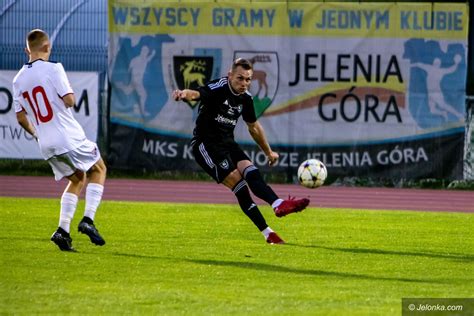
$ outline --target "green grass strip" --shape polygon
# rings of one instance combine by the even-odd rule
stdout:
[[[62,253],[49,239],[57,226],[59,213],[59,199],[21,199],[0,198],[0,314],[48,314],[227,315],[370,315],[401,314],[401,298],[406,297],[470,297],[474,291],[474,243],[472,214],[423,212],[338,210],[313,208],[281,219],[276,218],[268,207],[261,208],[269,224],[289,244],[283,245],[267,245],[261,235],[236,205],[210,205],[103,201],[96,216],[96,225],[107,242],[103,247],[92,245],[86,236],[77,233],[77,224],[82,216],[84,204],[80,201],[72,227],[71,234],[77,253]]]

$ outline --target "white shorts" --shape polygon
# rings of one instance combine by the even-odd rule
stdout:
[[[51,167],[55,176],[55,180],[58,181],[65,177],[71,176],[76,170],[80,170],[86,173],[101,157],[100,152],[96,144],[90,140],[86,140],[81,146],[76,149],[63,154],[62,155],[54,156],[47,160]]]

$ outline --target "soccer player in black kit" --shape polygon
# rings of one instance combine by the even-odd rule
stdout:
[[[271,244],[283,244],[284,242],[267,224],[263,216],[252,199],[248,187],[257,196],[272,206],[277,217],[304,210],[310,202],[307,198],[282,200],[275,193],[265,182],[257,168],[234,140],[234,130],[238,120],[241,115],[248,126],[248,130],[252,137],[266,155],[270,165],[274,165],[279,157],[277,153],[273,151],[267,141],[263,128],[256,118],[252,96],[248,91],[253,73],[253,65],[246,59],[238,58],[233,63],[227,77],[222,77],[194,90],[186,89],[173,91],[172,95],[175,100],[200,101],[198,115],[191,143],[195,160],[217,183],[221,183],[233,191],[243,211],[263,234],[267,242]]]

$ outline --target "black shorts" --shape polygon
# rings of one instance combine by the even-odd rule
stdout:
[[[217,145],[209,143],[205,143],[197,140],[193,145],[193,154],[196,161],[217,183],[221,183],[229,174],[237,168],[237,162],[245,160],[251,160],[235,142]]]

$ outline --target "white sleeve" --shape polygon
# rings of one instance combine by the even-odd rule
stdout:
[[[59,96],[62,97],[68,94],[74,93],[74,92],[67,77],[66,73],[61,63],[57,63],[55,68],[55,72],[56,78],[53,78],[52,82]]]
[[[16,113],[20,112],[24,110],[21,101],[21,92],[15,79],[17,78],[15,78],[13,82],[13,104],[15,112]]]

